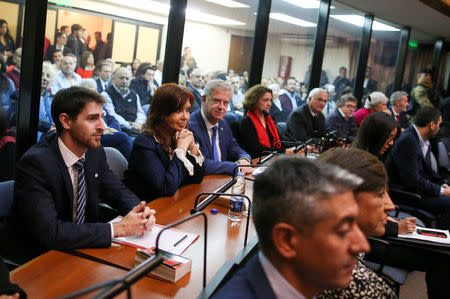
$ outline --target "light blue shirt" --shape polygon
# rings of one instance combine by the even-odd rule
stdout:
[[[72,82],[67,81],[66,77],[65,76],[62,72],[63,71],[59,71],[55,76],[52,82],[49,87],[49,90],[50,88],[52,94],[56,94],[58,91],[62,89],[72,87],[70,86],[80,85],[80,84],[82,80],[81,76],[74,72],[73,75]]]
[[[260,250],[258,256],[262,267],[267,277],[271,287],[275,294],[277,298],[290,299],[307,299],[293,287],[279,272]]]

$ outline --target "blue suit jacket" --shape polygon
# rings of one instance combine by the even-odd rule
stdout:
[[[389,176],[389,182],[390,186],[403,189],[403,190],[417,193],[425,197],[436,197],[440,195],[440,185],[446,182],[431,168],[430,162],[425,160],[419,142],[419,138],[413,126],[403,131],[393,147],[387,160],[386,165]]]
[[[97,85],[97,89],[98,93],[101,93],[107,89],[103,89],[103,87],[101,83],[101,79],[100,78],[96,78],[95,81]],[[110,84],[108,81],[107,84],[107,88],[108,88]]]
[[[218,122],[218,135],[222,161],[214,161],[214,156],[211,141],[204,121],[201,114],[201,110],[196,110],[191,116],[189,123],[189,129],[193,132],[196,143],[200,144],[200,149],[205,159],[205,175],[214,174],[224,174],[233,175],[233,171],[237,165],[236,161],[242,158],[246,158],[251,162],[251,157],[240,147],[233,136],[230,128],[227,123],[223,119]]]
[[[195,98],[194,102],[190,110],[191,114],[192,113],[200,109],[201,109],[202,99],[202,97],[198,90],[194,88],[190,85],[187,88],[188,90],[192,92]]]
[[[212,298],[217,299],[239,298],[246,299],[254,298],[263,299],[275,299],[276,297],[272,289],[259,260],[258,254],[255,254],[246,264],[243,268],[236,272],[233,276],[217,293],[212,296]]]
[[[134,141],[129,160],[129,167],[125,174],[126,177],[125,182],[142,200],[150,201],[158,197],[167,196],[173,196],[179,187],[187,184],[198,183],[202,181],[204,174],[204,167],[195,163],[195,159],[187,153],[186,158],[191,162],[194,167],[194,175],[190,176],[182,161],[174,154],[171,160],[169,156],[158,142],[154,139],[153,135],[141,134]]]
[[[351,143],[356,135],[358,131],[356,121],[354,117],[351,117],[347,122],[341,114],[337,108],[326,117],[326,125],[327,129],[332,130],[338,130],[337,135],[340,137],[346,138],[347,142]]]
[[[73,224],[73,188],[69,173],[58,146],[56,134],[49,134],[40,142],[29,149],[23,156],[17,165],[15,183],[13,210],[13,218],[16,224],[15,228],[25,233],[28,249],[38,249],[33,254],[52,249],[65,250],[92,247],[108,247],[111,243],[111,234],[110,225],[106,223],[97,223],[99,215],[98,204],[101,199],[118,210],[123,216],[139,203],[138,198],[124,186],[109,168],[103,148],[89,149],[85,156],[85,170],[87,189],[87,196],[85,216],[85,224]]]

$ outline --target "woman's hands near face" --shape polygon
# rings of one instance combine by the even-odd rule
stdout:
[[[182,129],[184,130],[178,131],[175,133],[175,137],[177,145],[178,146],[176,147],[182,149],[186,154],[187,149],[191,149],[192,146],[195,146],[194,141],[193,133],[187,129]]]

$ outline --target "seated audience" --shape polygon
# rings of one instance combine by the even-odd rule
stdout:
[[[204,159],[198,147],[195,143],[192,132],[187,129],[191,106],[194,101],[194,96],[186,89],[175,84],[166,84],[158,88],[153,98],[147,121],[143,124],[142,134],[136,137],[130,157],[128,170],[126,172],[126,182],[139,197],[148,201],[163,196],[173,196],[177,189],[183,185],[202,182],[204,174]]]
[[[202,100],[202,108],[193,113],[189,121],[189,128],[193,132],[195,140],[199,145],[202,152],[205,158],[205,175],[214,174],[225,174],[232,175],[237,165],[247,165],[251,164],[251,158],[238,144],[233,136],[230,128],[224,118],[231,99],[232,88],[230,84],[222,80],[209,80],[205,87],[205,91]],[[241,167],[246,173],[252,173],[252,168]]]
[[[5,73],[7,77],[13,81],[14,85],[16,91],[18,91],[20,87],[20,72],[21,66],[22,48],[17,48],[15,51],[12,59],[14,63],[14,66],[9,70]]]
[[[55,35],[56,41],[54,45],[50,45],[47,49],[44,60],[49,61],[53,61],[54,54],[57,49],[61,52],[61,55],[66,55],[72,52],[71,51],[68,47],[65,46],[67,42],[67,36],[62,32],[57,32]]]
[[[14,179],[14,171],[16,162],[15,155],[15,144],[16,140],[14,132],[8,128],[8,119],[6,114],[0,106],[0,166],[0,182]]]
[[[155,221],[154,213],[119,181],[108,167],[104,151],[100,144],[101,135],[105,127],[102,117],[104,112],[101,106],[106,102],[99,94],[83,87],[70,87],[57,93],[52,103],[52,117],[55,123],[57,134],[50,134],[39,143],[31,147],[22,157],[17,165],[16,171],[13,210],[13,227],[18,230],[16,235],[28,236],[21,239],[29,245],[19,246],[15,250],[23,250],[33,256],[47,250],[69,250],[92,247],[109,247],[113,238],[142,234],[151,229]],[[114,224],[98,223],[99,211],[98,204],[101,199],[124,215],[123,220]]]
[[[354,113],[357,107],[357,99],[351,94],[346,94],[339,98],[337,102],[337,108],[330,114],[326,118],[326,128],[329,130],[336,130],[338,137],[345,138],[347,143],[351,143],[357,134],[358,130],[354,116]]]
[[[53,79],[56,73],[56,70],[53,65],[49,62],[44,62],[42,68],[41,88],[41,92],[39,110],[39,114],[38,139],[52,127],[53,121],[51,114],[51,107],[53,96],[48,88],[49,84]]]
[[[158,60],[156,63],[156,68],[154,76],[154,78],[158,85],[159,87],[162,83],[162,78],[163,64],[164,64],[163,60]]]
[[[195,99],[195,100],[191,108],[191,113],[195,111],[200,109],[201,107],[203,92],[203,83],[204,85],[203,79],[204,77],[202,72],[197,68],[189,68],[187,71],[187,76],[189,79],[187,86],[187,89],[194,95]]]
[[[297,96],[296,98],[295,89],[295,77],[290,77],[284,80],[283,87],[285,92],[279,96],[279,100],[281,104],[282,110],[286,112],[288,115],[299,106],[299,102],[301,98]]]
[[[326,91],[328,95],[328,99],[326,104],[323,110],[322,109],[322,113],[325,117],[325,118],[335,110],[337,105],[334,99],[336,94],[335,90],[335,86],[331,84],[327,83],[322,88]]]
[[[389,114],[382,112],[375,112],[366,117],[363,122],[356,137],[353,142],[352,147],[353,147],[367,151],[377,157],[384,162],[388,156],[389,150],[400,135],[401,131],[396,121]]]
[[[283,110],[279,97],[279,90],[280,88],[278,84],[272,84],[267,87],[272,90],[273,98],[272,105],[270,109],[270,114],[275,122],[286,122],[287,118],[288,118],[289,114],[287,111]]]
[[[96,66],[96,70],[94,70],[94,73],[96,73],[97,77],[95,81],[97,85],[97,90],[100,94],[101,93],[107,89],[110,85],[110,81],[112,73],[112,69],[111,64],[105,61],[103,61]]]
[[[400,91],[395,91],[390,97],[390,105],[389,109],[392,113],[392,115],[397,122],[400,127],[400,128],[405,129],[409,127],[409,123],[406,112],[409,106],[408,94],[406,92]]]
[[[52,94],[56,94],[59,90],[80,84],[82,78],[78,74],[74,72],[76,67],[76,58],[74,54],[69,54],[64,56],[61,64],[61,70],[55,75],[54,79],[48,88],[51,90]]]
[[[389,182],[390,186],[402,189],[406,191],[417,193],[422,196],[422,200],[412,203],[423,209],[440,216],[438,221],[441,228],[446,229],[450,228],[450,188],[447,183],[447,180],[441,177],[437,172],[437,163],[430,146],[430,139],[438,133],[442,118],[439,110],[433,107],[424,107],[419,109],[415,117],[413,126],[405,130],[397,141],[392,149],[386,164],[389,175]]]
[[[257,158],[266,151],[270,151],[285,152],[289,154],[293,154],[294,147],[286,149],[282,146],[278,147],[280,140],[277,128],[272,118],[269,113],[272,103],[272,91],[267,87],[260,85],[255,85],[246,92],[244,102],[244,108],[248,111],[246,116],[239,122],[239,135],[237,139],[245,151],[253,158]]]
[[[357,125],[360,126],[365,117],[374,112],[382,112],[386,110],[388,101],[387,97],[381,92],[373,92],[366,98],[364,108],[361,108],[354,113],[356,114],[354,114]]]
[[[383,163],[374,156],[362,150],[356,149],[333,148],[319,156],[318,160],[341,167],[351,173],[363,179],[363,183],[353,190],[354,197],[359,208],[359,213],[356,220],[357,224],[366,237],[379,237],[384,235],[388,216],[387,212],[394,210],[394,206],[387,192],[387,187],[388,177]],[[386,282],[363,264],[359,257],[355,268],[352,273],[352,281],[348,286],[344,288],[328,290],[318,295],[318,298],[356,298],[360,297],[375,298],[398,298]]]
[[[82,54],[80,62],[80,66],[77,70],[76,73],[80,75],[82,79],[83,78],[91,78],[95,67],[94,62],[94,57],[91,51],[84,51]]]
[[[369,245],[356,222],[358,218],[358,208],[352,190],[362,183],[361,179],[338,167],[322,162],[314,162],[307,159],[292,157],[284,157],[277,160],[263,173],[256,177],[252,205],[253,219],[258,236],[260,249],[212,298],[313,298],[325,289],[346,287],[352,278],[352,273],[359,253],[369,251]]]
[[[151,104],[151,100],[156,90],[159,86],[156,82],[154,78],[154,74],[155,72],[153,68],[150,63],[141,63],[135,73],[135,78],[131,80],[130,86],[130,90],[134,91],[139,97],[142,106],[146,105]]]
[[[130,155],[132,146],[132,142],[130,138],[126,133],[122,132],[120,125],[116,119],[112,116],[104,113],[103,119],[105,123],[106,127],[102,134],[101,141],[102,146],[107,147],[111,147],[115,148],[128,160]],[[80,86],[88,88],[93,91],[97,92],[97,87],[96,82],[91,78],[81,80]]]
[[[313,137],[315,131],[320,133],[326,131],[325,119],[324,115],[321,113],[326,105],[328,99],[328,95],[326,91],[320,88],[315,88],[308,94],[307,104],[297,108],[289,115],[286,126],[288,133],[296,139],[292,141],[305,141],[308,139]]]
[[[0,19],[0,50],[5,52],[7,58],[6,58],[5,62],[9,65],[14,54],[15,46],[15,44],[8,27],[8,23],[4,19]]]
[[[59,70],[61,70],[62,62],[64,56],[63,55],[61,50],[55,50],[53,53],[52,58],[52,62],[55,67]]]
[[[106,101],[105,107],[105,111],[116,119],[119,123],[123,131],[129,133],[127,134],[135,135],[139,133],[143,124],[146,119],[146,115],[142,109],[139,97],[136,93],[130,90],[129,87],[131,80],[131,71],[124,67],[120,67],[113,72],[111,81],[112,83],[102,94]]]
[[[345,88],[350,86],[350,80],[346,77],[347,73],[347,68],[343,66],[339,68],[339,76],[335,78],[333,84],[335,87],[335,96],[334,100],[337,101],[338,101],[339,98],[342,90]]]
[[[6,67],[6,62],[2,59],[4,58],[0,57],[0,106],[5,113],[7,113],[9,109],[10,103],[10,99],[11,95],[15,92],[15,87],[13,81],[10,79],[5,75]]]

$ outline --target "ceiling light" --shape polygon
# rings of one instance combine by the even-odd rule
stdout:
[[[272,19],[273,19],[284,22],[303,27],[316,27],[316,24],[300,19],[289,16],[284,14],[278,13],[270,13],[269,17]]]
[[[141,10],[143,9],[148,11],[166,15],[168,15],[170,10],[170,5],[150,0],[128,0],[125,2],[122,0],[104,0],[102,1],[107,2],[127,7],[134,8]]]
[[[250,6],[246,4],[241,3],[236,1],[230,0],[205,0],[205,1],[217,4],[223,6],[231,8],[249,8]]]
[[[330,15],[331,17],[339,20],[345,22],[352,24],[359,27],[363,27],[364,23],[364,17],[359,15]],[[372,30],[375,31],[399,31],[400,29],[391,26],[377,21],[374,21],[372,26]]]
[[[320,1],[318,0],[283,0],[286,2],[299,7],[307,9],[318,9],[320,6]],[[332,9],[336,8],[334,6],[330,6],[331,10]]]
[[[218,16],[202,12],[197,10],[191,9],[187,9],[186,12],[186,18],[193,21],[201,22],[219,25],[244,25],[247,23],[245,23],[231,19]]]

